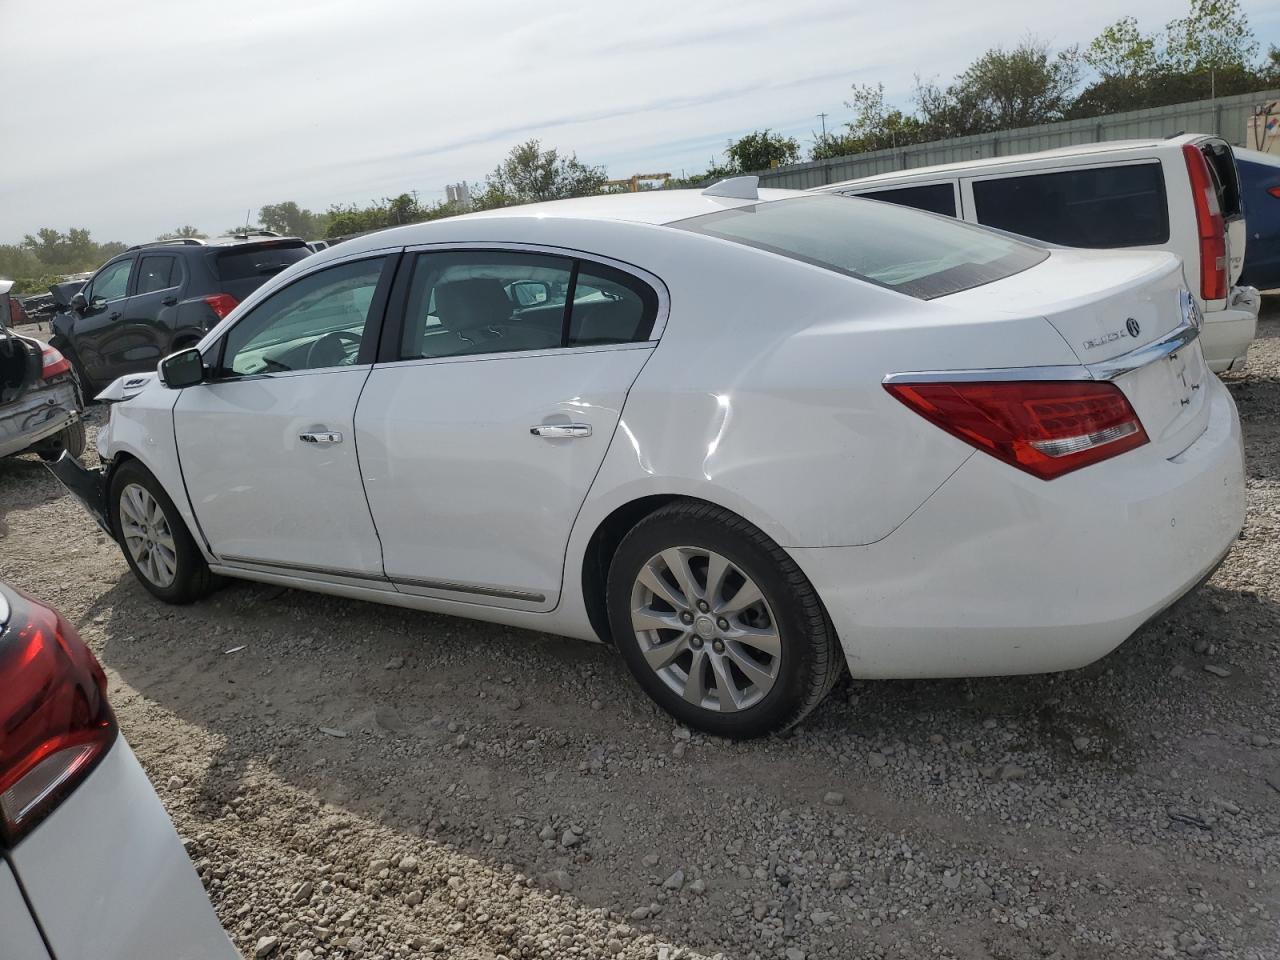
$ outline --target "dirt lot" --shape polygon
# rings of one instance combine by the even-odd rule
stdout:
[[[122,727],[158,788],[230,934],[246,956],[351,957],[778,957],[1080,958],[1084,957],[1280,957],[1280,323],[1280,304],[1271,303],[1247,376],[1230,382],[1245,421],[1249,466],[1249,526],[1227,562],[1203,590],[1103,661],[1073,674],[975,681],[844,683],[805,727],[784,738],[738,745],[688,734],[651,707],[609,649],[509,629],[242,583],[186,610],[163,607],[134,582],[118,552],[33,458],[0,462],[0,575],[56,603],[79,628],[107,666]]]

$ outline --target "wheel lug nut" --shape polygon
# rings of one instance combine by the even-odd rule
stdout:
[[[702,612],[706,612],[709,610],[709,606],[705,600],[699,600],[697,603],[698,610]]]
[[[729,621],[725,618],[721,617],[717,622],[719,629],[724,630],[728,630],[730,626]]]
[[[725,648],[724,642],[717,640],[713,644],[713,650],[717,653],[723,653]]]
[[[691,624],[694,618],[692,614],[687,611],[683,611],[680,615],[681,622],[687,624]]]
[[[692,640],[691,644],[694,649],[701,649],[703,645],[703,640],[699,637],[695,636]]]

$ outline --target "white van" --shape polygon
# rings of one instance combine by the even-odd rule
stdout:
[[[1235,286],[1243,266],[1247,230],[1232,146],[1220,138],[1190,133],[1166,139],[1096,143],[1041,152],[905,170],[830,185],[815,189],[896,203],[1005,230],[1059,246],[1166,250],[1181,256],[1188,286],[1198,296],[1205,319],[1202,341],[1205,358],[1216,373],[1242,368],[1255,333],[1260,298],[1255,288]]]

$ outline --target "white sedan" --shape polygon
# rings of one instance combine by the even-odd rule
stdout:
[[[0,956],[5,960],[238,960],[239,956],[224,933],[169,818],[118,728],[106,695],[106,678],[96,658],[69,624],[51,607],[0,584],[0,823]]]
[[[864,678],[1008,674],[1076,668],[1105,654],[1212,572],[1242,528],[1244,504],[1241,434],[1233,401],[1201,357],[1199,313],[1172,255],[1058,250],[917,211],[851,198],[759,189],[746,177],[706,189],[595,197],[487,212],[366,235],[310,257],[266,283],[193,348],[164,360],[159,374],[112,385],[113,417],[98,438],[106,472],[94,476],[66,457],[54,471],[90,505],[148,591],[174,604],[198,600],[218,576],[238,577],[613,643],[650,696],[682,721],[718,735],[753,736],[795,724],[821,701],[845,667]]]

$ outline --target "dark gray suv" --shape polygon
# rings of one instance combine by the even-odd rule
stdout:
[[[266,279],[312,253],[303,240],[256,231],[207,241],[192,239],[160,241],[135,246],[104,264],[53,319],[50,343],[64,353],[74,367],[88,398],[121,375],[154,370],[159,360],[170,353],[194,344],[215,324]]]

